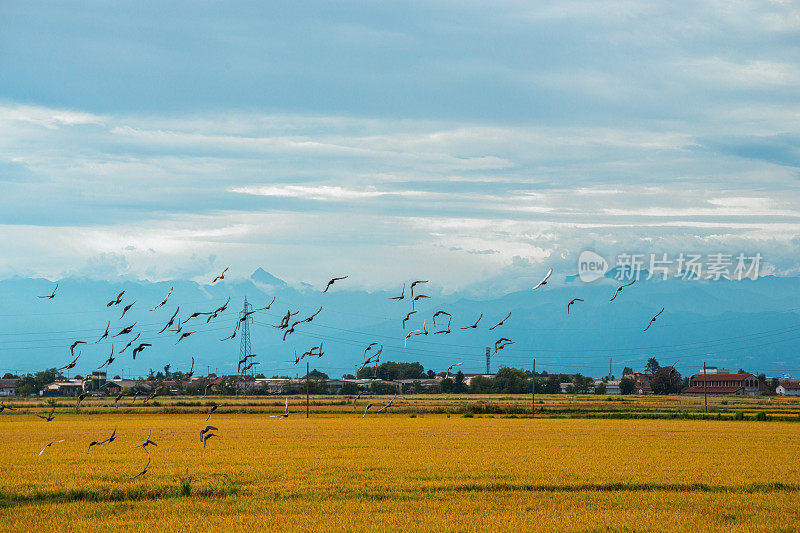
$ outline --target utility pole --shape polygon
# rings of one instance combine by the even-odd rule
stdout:
[[[490,348],[486,347],[485,351],[486,361],[486,374],[489,375],[490,373]]]
[[[707,400],[707,388],[706,367],[706,363],[705,360],[703,364],[704,366],[703,370],[704,380],[704,394],[705,412],[707,413],[708,409]]]
[[[309,371],[310,373],[309,367],[309,363],[307,360],[307,365],[306,388],[306,417],[308,420],[309,416],[309,400],[310,382]]]
[[[612,358],[610,358],[609,361],[609,374],[608,376],[609,380],[612,379]]]
[[[532,417],[535,416],[535,358],[533,358],[533,364],[532,368],[533,372],[532,387]]]

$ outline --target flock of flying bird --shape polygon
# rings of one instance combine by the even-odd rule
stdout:
[[[206,316],[206,325],[227,310],[230,302],[229,297],[224,304],[210,311],[192,313],[185,319],[179,319],[180,305],[157,334],[174,333],[177,337],[176,345],[197,331],[184,330],[184,326],[194,319]],[[431,316],[433,331],[428,329],[426,319],[422,323],[421,329],[410,330],[404,337],[404,348],[412,337],[452,333],[451,324],[452,314],[443,310],[438,310]],[[428,280],[416,280],[409,285],[410,293],[407,297],[405,283],[400,295],[391,297],[394,301],[411,300],[411,309],[401,321],[403,331],[413,315],[418,313],[416,302],[430,297],[415,290],[418,286],[428,283]],[[311,322],[324,310],[320,307],[312,314],[299,320],[292,320],[300,312],[288,310],[274,327],[283,330],[282,340],[295,332],[298,327]],[[382,344],[373,341],[365,349],[363,355],[364,360],[357,372],[372,364],[377,368],[383,348]],[[274,297],[271,302],[265,306],[240,313],[232,335],[219,340],[225,341],[234,339],[243,323],[257,312],[269,310],[275,301]],[[136,322],[122,328],[115,334],[110,336],[112,321],[108,321],[103,334],[94,343],[132,335],[136,326]],[[131,354],[133,359],[153,344],[143,342],[134,347],[142,333],[138,331],[116,355],[120,355],[133,346]],[[293,359],[286,362],[296,364],[306,357],[322,357],[325,353],[322,342],[299,355],[295,352]],[[57,370],[66,370],[74,368],[82,352],[75,355],[74,350],[87,341],[77,340],[69,346],[72,361]],[[205,448],[208,439],[219,437],[217,427],[206,425],[200,432],[200,440]],[[238,373],[244,373],[261,363],[248,360],[256,356],[248,353],[238,363]],[[391,407],[397,395],[383,405],[379,402],[367,403],[362,418],[374,407],[381,406],[374,413],[380,413]],[[112,443],[116,439],[117,427],[105,440],[89,442],[87,453],[94,447]],[[494,342],[494,353],[514,343],[511,339],[501,336]],[[126,291],[122,291],[105,305],[110,308],[122,305]],[[141,448],[149,455],[148,446],[158,446],[151,438],[152,430],[145,441],[134,447]],[[484,316],[482,312],[474,322],[457,328],[461,330],[477,329]],[[347,279],[348,275],[329,279],[322,293],[327,293],[335,283]],[[634,284],[634,279],[628,283],[618,286],[609,300],[613,302],[624,289]],[[502,327],[512,314],[508,312],[503,318],[489,327],[489,332]],[[549,269],[544,278],[530,290],[536,290],[547,284],[554,270]],[[168,294],[149,311],[154,311],[166,305],[173,291],[171,287]],[[145,404],[160,394],[163,389],[155,388],[142,400]],[[110,365],[115,361],[114,346],[112,342],[111,352],[100,368]],[[123,306],[119,320],[123,319],[137,301],[133,301]],[[54,419],[55,407],[46,415],[36,414],[48,423]],[[56,296],[58,288],[57,282],[52,292],[37,298],[52,300]],[[271,417],[282,419],[289,417],[289,407],[287,398],[284,412]],[[663,307],[648,323],[643,331],[647,331],[664,311]],[[150,463],[149,457],[143,469],[130,479],[135,479],[147,473]],[[77,398],[75,409],[79,410],[81,403],[90,392],[83,392]],[[207,423],[211,416],[223,404],[215,404],[210,407],[206,420]],[[224,279],[229,268],[225,268],[220,275],[213,278],[212,285]],[[65,441],[61,439],[47,443],[38,454],[42,455],[50,446]],[[575,297],[566,306],[568,314],[573,305],[584,300]],[[449,378],[452,369],[464,363],[459,362],[448,366],[445,378]],[[183,377],[190,380],[193,375],[194,357],[190,369]],[[125,394],[121,391],[115,398],[114,404],[116,408]],[[135,403],[137,397],[146,393],[138,391],[132,394],[131,404]],[[359,392],[352,403],[355,410],[363,392]],[[0,413],[5,409],[15,409],[0,402]],[[215,385],[207,382],[204,387],[206,392]]]

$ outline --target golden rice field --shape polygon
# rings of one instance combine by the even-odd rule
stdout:
[[[552,418],[463,417],[459,415],[383,413],[362,418],[351,410],[306,417],[299,398],[294,399],[291,417],[281,421],[261,413],[227,412],[224,407],[210,417],[221,438],[209,440],[204,450],[198,433],[206,424],[206,413],[120,412],[96,407],[76,413],[62,407],[50,423],[23,411],[0,413],[0,522],[4,531],[92,530],[179,531],[201,530],[366,531],[552,531],[617,530],[640,531],[788,531],[800,528],[800,424],[792,422],[754,422],[674,420],[623,420]],[[117,427],[117,441],[86,451],[89,441],[105,439]],[[132,448],[146,439],[149,430],[158,446],[146,451]],[[148,457],[152,460],[148,473],[133,482],[128,478],[142,469]],[[36,456],[46,442],[63,438],[67,440]]]

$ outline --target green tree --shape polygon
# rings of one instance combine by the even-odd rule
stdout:
[[[632,368],[627,366],[625,366],[622,374],[624,376],[628,375],[632,375],[634,372]]]
[[[560,384],[561,382],[559,376],[554,374],[548,376],[544,393],[549,394],[561,394],[561,389]]]
[[[494,392],[506,394],[523,394],[532,392],[532,380],[528,376],[525,371],[518,369],[507,367],[501,367],[493,378]]]
[[[594,393],[600,395],[605,395],[607,391],[607,387],[605,382],[601,382],[596,386],[595,387]]]
[[[476,376],[471,379],[469,387],[469,392],[476,394],[489,394],[494,392],[493,379],[482,376]]]
[[[465,377],[463,372],[459,370],[455,377],[454,384],[454,392],[459,393],[465,393],[468,389],[465,382]]]
[[[645,369],[645,372],[648,374],[654,375],[656,371],[660,368],[660,364],[654,356],[648,359]]]
[[[650,383],[651,388],[655,394],[663,394],[665,395],[679,393],[682,387],[682,378],[680,373],[672,367],[661,367],[654,373]]]
[[[590,377],[586,377],[579,373],[577,373],[573,378],[573,382],[574,392],[578,394],[583,394],[591,392],[594,386],[594,382]]]
[[[627,395],[635,393],[636,389],[636,385],[634,380],[628,377],[624,377],[620,380],[620,384],[619,386],[621,395]]]

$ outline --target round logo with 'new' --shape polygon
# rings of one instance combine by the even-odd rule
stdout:
[[[587,250],[579,254],[578,263],[578,272],[580,280],[584,282],[589,283],[597,280],[603,278],[609,269],[609,263],[602,256],[595,252]]]

